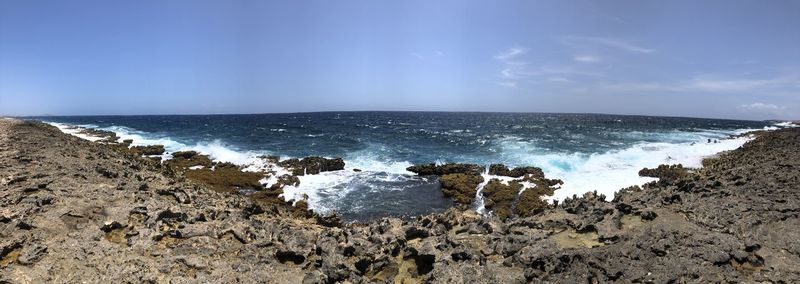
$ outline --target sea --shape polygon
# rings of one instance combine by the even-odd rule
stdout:
[[[510,166],[534,166],[542,168],[547,177],[562,179],[564,183],[549,200],[560,200],[592,191],[605,195],[610,200],[619,189],[652,181],[637,174],[640,169],[665,164],[682,164],[689,167],[700,167],[702,159],[723,151],[736,149],[752,137],[728,138],[751,130],[772,129],[790,126],[771,122],[671,117],[633,116],[594,114],[419,112],[317,112],[307,113],[228,115],[64,116],[51,116],[34,118],[57,126],[66,132],[75,134],[68,125],[115,131],[121,139],[133,139],[133,145],[163,144],[168,153],[183,150],[195,150],[209,155],[212,159],[244,165],[249,170],[257,170],[264,164],[259,155],[277,155],[284,159],[310,156],[341,157],[346,162],[345,170],[302,176],[300,186],[284,188],[284,198],[291,200],[307,198],[311,209],[321,213],[335,212],[348,221],[367,220],[386,216],[409,217],[442,211],[452,206],[452,202],[442,196],[438,178],[416,176],[405,169],[411,165],[425,163],[475,163],[485,165],[500,163]]]

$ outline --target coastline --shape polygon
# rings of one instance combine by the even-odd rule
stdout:
[[[505,220],[456,208],[408,221],[388,217],[363,224],[347,225],[279,203],[269,192],[263,193],[267,203],[232,192],[223,192],[192,181],[152,160],[62,133],[56,128],[42,123],[5,119],[0,121],[0,152],[3,192],[1,256],[2,281],[18,282],[135,279],[142,281],[230,281],[321,282],[344,281],[523,282],[527,281],[568,282],[592,280],[601,282],[668,281],[712,282],[731,281],[800,281],[800,251],[795,244],[800,235],[798,180],[800,129],[784,129],[764,133],[736,150],[725,152],[703,162],[704,167],[691,172],[681,168],[663,168],[643,173],[660,180],[621,191],[610,203],[592,193],[562,202],[535,215]]]
[[[286,126],[262,125],[253,129],[270,130],[265,133],[257,132],[225,133],[218,130],[207,132],[204,127],[194,128],[189,133],[202,133],[201,139],[195,138],[185,130],[161,132],[136,118],[128,122],[111,118],[96,120],[83,118],[68,122],[74,125],[116,132],[121,139],[133,139],[133,145],[164,145],[167,151],[163,157],[167,160],[173,151],[196,151],[218,162],[229,162],[245,167],[249,171],[280,171],[279,167],[266,163],[258,157],[265,155],[281,155],[280,159],[299,158],[315,155],[344,158],[345,170],[310,176],[299,176],[300,186],[286,188],[285,194],[298,200],[308,196],[308,205],[319,213],[342,207],[348,194],[364,194],[352,188],[369,187],[371,191],[384,191],[374,186],[387,180],[394,183],[388,186],[394,191],[411,185],[407,178],[413,174],[406,169],[415,163],[444,162],[470,163],[488,166],[494,163],[505,163],[509,166],[539,166],[549,178],[561,179],[564,183],[548,200],[554,201],[596,190],[611,200],[615,192],[624,187],[643,184],[654,179],[636,175],[641,168],[654,167],[664,163],[679,163],[691,167],[700,167],[702,158],[723,151],[737,148],[750,138],[722,139],[731,134],[763,127],[743,124],[735,128],[718,129],[713,125],[684,132],[677,130],[664,130],[651,133],[637,131],[625,132],[626,127],[609,129],[613,134],[612,143],[604,144],[610,140],[590,141],[588,145],[624,145],[609,147],[576,149],[572,148],[581,138],[560,137],[559,145],[574,145],[561,148],[551,146],[534,136],[503,132],[493,132],[493,138],[484,140],[486,133],[470,133],[470,128],[455,126],[449,131],[421,126],[410,127],[415,131],[422,130],[426,137],[441,136],[451,140],[444,145],[433,146],[444,150],[430,152],[422,147],[416,150],[391,141],[374,141],[373,129],[366,129],[363,134],[368,143],[358,143],[359,147],[331,151],[328,147],[335,146],[334,138],[336,130],[285,130]],[[235,139],[231,144],[214,139],[215,135],[242,135],[237,137],[264,135],[258,143],[244,143]],[[461,145],[480,142],[482,154],[459,154],[472,151],[469,147],[453,152],[452,144]],[[461,134],[480,137],[459,142]],[[53,123],[66,132],[76,132],[65,128],[68,124]],[[723,143],[704,143],[708,137]],[[262,183],[275,182],[274,174]],[[418,145],[428,145],[437,141],[426,140]],[[357,208],[348,208],[352,214],[358,215]],[[187,122],[176,118],[173,122],[183,124]],[[392,155],[401,151],[412,154]],[[286,148],[296,149],[316,149],[295,151]],[[295,144],[274,141],[291,141]],[[419,212],[415,214],[426,214],[431,212]],[[333,192],[327,188],[338,188]]]

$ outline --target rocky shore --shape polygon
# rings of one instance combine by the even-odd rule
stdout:
[[[418,174],[439,176],[444,194],[460,205],[447,211],[410,220],[384,218],[366,223],[344,224],[334,216],[321,216],[307,210],[302,200],[292,204],[279,197],[282,186],[298,182],[297,176],[344,168],[342,160],[313,157],[280,161],[277,157],[262,157],[290,171],[249,172],[234,164],[215,162],[198,152],[172,152],[173,160],[148,157],[165,152],[160,147],[129,147],[130,141],[119,143],[108,133],[93,133],[106,138],[93,142],[67,135],[52,126],[37,122],[0,118],[0,282],[20,283],[109,282],[192,283],[202,282],[293,283],[379,282],[384,283],[509,283],[542,282],[578,283],[633,282],[677,283],[690,282],[799,282],[800,276],[800,128],[760,133],[759,137],[740,148],[706,160],[700,170],[675,165],[641,170],[640,175],[660,178],[654,182],[621,190],[611,202],[591,193],[551,205],[541,199],[556,190],[562,181],[547,179],[538,167],[508,168],[502,165],[419,165],[408,169]],[[496,214],[479,215],[469,205],[481,201]],[[261,182],[266,173],[271,183]]]

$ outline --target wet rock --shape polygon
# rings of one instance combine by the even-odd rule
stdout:
[[[539,186],[531,188],[527,188],[519,194],[518,199],[514,205],[514,212],[517,216],[524,217],[528,217],[536,215],[544,211],[545,209],[550,207],[550,205],[547,201],[543,200],[544,197],[553,195],[554,189],[548,187]]]
[[[453,174],[480,175],[484,172],[484,167],[474,164],[463,164],[449,163],[441,165],[432,164],[415,165],[407,168],[408,171],[416,173],[418,175],[434,175],[441,176],[449,174]]]
[[[485,207],[496,215],[502,219],[506,219],[512,216],[513,210],[512,206],[518,195],[519,191],[523,188],[522,184],[516,181],[511,181],[506,183],[498,179],[492,179],[483,188],[482,193],[485,198]]]
[[[130,152],[135,154],[138,155],[160,155],[164,154],[165,150],[164,146],[162,145],[148,145],[146,146],[134,146],[129,149]]]
[[[300,176],[307,174],[318,174],[322,172],[344,170],[345,162],[340,158],[335,158],[331,159],[315,156],[313,157],[308,157],[301,159],[290,159],[282,161],[278,163],[281,166],[289,169],[293,175]]]
[[[274,155],[263,155],[258,157],[268,162],[273,164],[277,164],[280,160],[280,156]]]
[[[195,170],[187,170],[184,174],[189,179],[204,183],[221,192],[235,192],[242,189],[260,190],[264,188],[260,182],[264,175],[256,172],[245,172],[237,165],[230,163],[216,163],[213,170],[207,168]]]
[[[90,128],[81,128],[81,130],[77,133],[89,136],[100,138],[97,142],[106,143],[114,143],[120,138],[114,132],[110,131],[96,129]]]
[[[165,161],[164,164],[176,171],[181,172],[187,170],[192,167],[201,166],[206,168],[211,167],[212,163],[211,159],[206,155],[202,155],[195,151],[180,151],[171,153],[172,157],[171,159]]]
[[[477,190],[478,185],[485,179],[480,175],[471,175],[459,173],[454,174],[448,174],[441,176],[440,180],[444,196],[447,197],[453,198],[454,202],[464,205],[469,205],[473,203]]]
[[[517,178],[522,177],[526,175],[531,175],[536,178],[544,178],[544,173],[540,168],[531,166],[523,167],[517,167],[513,169],[510,169],[506,166],[502,164],[491,164],[488,172],[490,175],[505,176]]]

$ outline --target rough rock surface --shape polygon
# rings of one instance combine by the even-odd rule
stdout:
[[[467,205],[471,205],[474,201],[477,191],[478,185],[484,181],[484,178],[480,175],[472,175],[460,173],[456,173],[454,174],[447,174],[440,177],[440,181],[442,188],[443,195],[446,197],[452,198],[456,204]]]
[[[321,172],[343,170],[345,165],[344,161],[340,158],[335,158],[331,159],[320,157],[307,157],[302,159],[289,159],[279,162],[278,164],[289,169],[295,176],[302,176],[306,174],[317,174]]]
[[[644,282],[666,283],[675,282],[800,282],[800,169],[800,128],[766,133],[740,148],[704,162],[708,166],[673,180],[624,189],[611,203],[591,193],[567,200],[530,216],[501,219],[497,216],[481,216],[470,210],[454,209],[408,221],[388,217],[364,224],[344,225],[321,216],[298,214],[285,204],[272,204],[234,193],[215,191],[206,184],[194,182],[158,162],[126,154],[106,144],[94,143],[61,133],[58,129],[41,123],[0,118],[0,282],[146,282],[163,283],[248,282],[293,283],[373,282],[492,283],[557,282],[565,283]]]
[[[416,165],[407,168],[408,171],[415,173],[419,175],[434,175],[441,176],[449,174],[456,174],[458,173],[470,175],[481,175],[484,171],[484,167],[479,165],[473,164],[465,164],[449,163],[441,165],[433,164]]]
[[[129,151],[136,154],[141,155],[161,155],[165,153],[165,149],[163,145],[149,145],[145,146],[136,146],[130,147]]]

